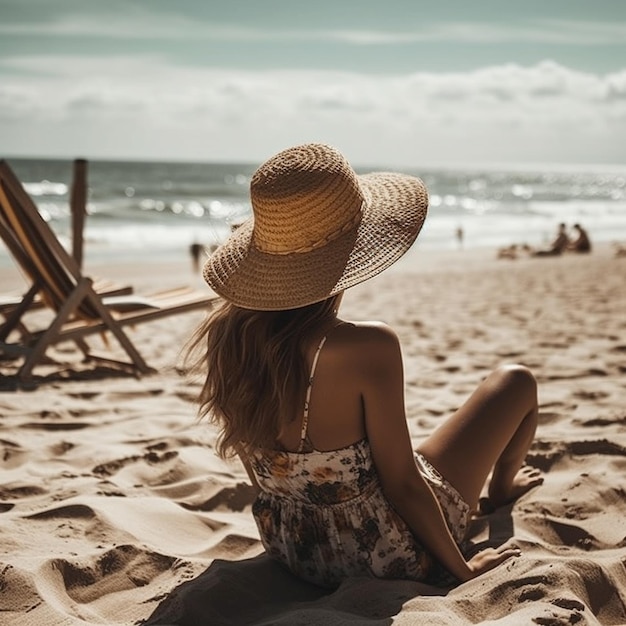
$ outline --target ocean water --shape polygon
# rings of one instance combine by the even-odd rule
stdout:
[[[626,168],[599,167],[504,170],[506,169],[405,169],[401,171],[419,176],[425,181],[430,193],[429,215],[416,245],[426,248],[458,248],[457,229],[462,229],[464,247],[502,247],[518,242],[540,247],[552,238],[559,222],[583,224],[593,241],[626,242]],[[250,178],[258,164],[89,161],[88,166],[88,215],[86,219],[84,257],[86,261],[128,260],[148,255],[187,256],[191,243],[200,243],[209,248],[224,241],[233,226],[252,214],[248,196]],[[27,159],[7,158],[9,163],[59,238],[69,247],[71,239],[69,201],[72,173],[72,160]],[[0,264],[11,263],[8,251],[0,245]],[[356,169],[360,172],[385,169],[384,164],[378,168]]]

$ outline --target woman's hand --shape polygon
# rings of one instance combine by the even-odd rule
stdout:
[[[472,573],[472,577],[476,577],[494,568],[510,558],[520,556],[521,552],[519,548],[502,546],[496,549],[492,548],[488,548],[474,555],[467,563],[468,566]]]

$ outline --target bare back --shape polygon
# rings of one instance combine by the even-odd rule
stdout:
[[[342,322],[323,336],[328,337],[320,351],[315,368],[311,389],[307,429],[309,441],[316,450],[327,451],[343,448],[366,437],[363,397],[365,381],[362,375],[364,360],[376,358],[375,351],[370,338],[373,330],[381,325],[374,322]],[[297,451],[300,443],[304,405],[302,411],[295,419],[283,426],[279,442],[286,450]],[[307,370],[311,371],[321,337],[316,337],[307,349]]]

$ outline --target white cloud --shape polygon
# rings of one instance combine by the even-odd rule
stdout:
[[[5,154],[123,157],[197,159],[257,159],[298,141],[323,140],[341,146],[355,161],[399,165],[420,162],[499,161],[625,162],[626,156],[626,70],[606,76],[577,72],[548,61],[528,68],[510,64],[463,73],[419,73],[386,77],[340,72],[302,71],[238,72],[168,66],[157,58],[83,59],[52,57],[14,59],[10,72],[0,72],[0,128]]]

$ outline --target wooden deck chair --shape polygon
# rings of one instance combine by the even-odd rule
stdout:
[[[44,360],[47,348],[61,342],[73,341],[87,359],[105,360],[137,375],[153,372],[124,331],[124,327],[194,310],[208,309],[217,297],[208,288],[202,291],[183,287],[144,297],[134,295],[107,297],[97,293],[90,278],[82,274],[76,262],[61,244],[54,233],[42,217],[34,203],[5,161],[0,161],[0,235],[18,264],[32,283],[20,302],[7,316],[0,328],[0,354],[24,356],[24,361],[18,372],[18,379],[24,382],[31,381],[33,369]],[[36,297],[40,297],[53,313],[53,318],[47,328],[29,333],[16,344],[8,341],[12,330],[17,328]],[[117,340],[129,358],[121,361],[93,353],[86,342],[86,336],[109,331]]]
[[[83,159],[75,159],[73,165],[73,172],[70,199],[72,230],[72,255],[79,269],[82,267],[84,222],[86,214],[87,182],[87,161]],[[101,295],[108,296],[131,294],[133,290],[132,285],[122,284],[107,279],[95,278],[93,284],[94,290]],[[10,293],[0,294],[0,317],[5,318],[15,309],[23,303],[23,293]],[[28,311],[34,311],[45,307],[45,303],[38,292],[28,307]],[[3,228],[4,223],[0,222],[0,236],[10,248],[11,242]],[[21,319],[18,325],[19,331],[28,336],[28,330]],[[21,254],[19,244],[12,254]],[[20,264],[28,263],[28,258],[24,258]]]

